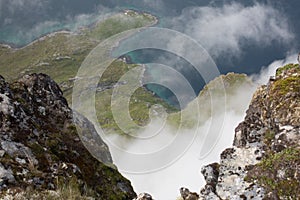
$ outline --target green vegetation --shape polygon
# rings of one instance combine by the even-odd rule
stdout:
[[[267,130],[265,133],[263,141],[265,145],[266,144],[269,149],[270,147],[272,142],[275,138],[275,132],[271,130]]]
[[[276,94],[280,95],[285,95],[290,92],[299,92],[300,90],[300,77],[299,75],[297,76],[292,76],[285,78],[280,79],[275,82],[272,88],[272,91]]]
[[[268,192],[272,192],[275,195],[284,198],[291,199],[295,199],[299,198],[300,191],[300,183],[297,179],[296,175],[298,170],[297,168],[300,164],[300,148],[290,147],[278,153],[270,153],[248,173],[248,175],[245,180],[250,181],[257,180],[259,185],[263,186]]]
[[[228,93],[232,92],[236,89],[238,89],[241,85],[248,84],[252,84],[251,80],[248,78],[246,74],[239,74],[233,73],[229,73],[225,75],[222,75],[213,80],[208,84],[205,86],[201,92],[201,94],[206,93],[213,91],[215,91],[218,93],[224,93],[223,89],[224,90],[225,88],[225,92]]]
[[[80,186],[77,179],[73,177],[67,182],[64,182],[62,178],[58,180],[57,181],[58,188],[55,190],[37,191],[36,189],[28,187],[25,191],[19,192],[21,191],[16,188],[11,190],[9,193],[7,192],[1,196],[0,197],[5,197],[5,199],[24,200],[30,199],[33,200],[87,200],[91,200],[96,199],[92,196],[94,196],[93,192],[89,190],[84,192],[81,191]]]
[[[295,142],[289,142],[284,139],[279,139],[283,141],[279,145],[274,141],[276,140],[275,135],[278,134],[275,130],[268,129],[263,136],[264,151],[265,151],[263,159],[257,164],[251,167],[247,174],[245,180],[249,182],[256,182],[266,190],[266,194],[271,194],[273,198],[275,197],[279,199],[299,199],[300,197],[299,167],[300,163],[300,151],[299,146],[296,141]],[[298,64],[289,64],[277,69],[276,75],[276,79],[269,84],[268,97],[267,102],[273,106],[268,109],[272,109],[273,118],[277,118],[281,124],[299,125],[297,121],[299,115],[294,113],[296,112],[300,88],[300,69]]]
[[[43,39],[39,40],[28,46],[20,49],[11,49],[4,47],[0,47],[0,74],[4,76],[6,80],[13,81],[25,74],[36,73],[44,73],[50,75],[60,86],[69,104],[72,104],[72,90],[74,78],[81,64],[90,51],[103,40],[118,33],[134,28],[149,26],[157,21],[154,17],[148,14],[131,11],[127,11],[122,14],[118,14],[96,24],[92,27],[83,29],[77,33],[58,33],[53,36],[45,36]],[[111,110],[111,95],[113,90],[112,86],[117,82],[119,78],[137,65],[130,65],[118,60],[117,60],[108,67],[99,81],[99,85],[104,86],[109,86],[103,91],[96,92],[96,107],[97,115],[100,125],[107,130],[121,132],[114,120]],[[159,104],[165,107],[168,113],[173,113],[178,111],[142,87],[139,87],[130,98],[129,111],[134,123],[141,125],[146,125],[149,121],[149,108],[155,104]],[[223,76],[225,84],[226,92],[230,92],[232,86],[240,86],[245,80],[245,75],[230,74]],[[185,112],[183,126],[189,128],[195,126],[197,122],[194,110],[196,101],[189,105]],[[210,115],[210,110],[205,109],[211,105],[201,101],[209,95],[206,86],[201,94],[202,94],[200,105],[205,105],[201,112],[204,119]],[[182,112],[177,112],[176,114],[170,115],[168,120],[173,126],[177,126],[181,123]],[[212,85],[213,91],[221,93],[216,80]]]
[[[0,74],[6,78],[6,80],[15,80],[24,74],[35,73],[33,72],[45,73],[49,75],[57,82],[61,85],[75,76],[79,67],[84,59],[88,54],[98,43],[107,38],[116,34],[130,29],[148,26],[154,23],[154,17],[146,14],[137,14],[130,16],[123,14],[118,14],[99,23],[88,29],[82,30],[81,32],[74,34],[61,32],[51,36],[46,36],[30,45],[20,49],[11,49],[4,47],[0,47]]]
[[[126,11],[126,13],[118,14],[108,18],[100,22],[89,28],[84,29],[77,33],[70,33],[60,32],[50,36],[46,36],[41,39],[36,41],[30,45],[20,49],[12,49],[1,46],[0,51],[0,74],[5,77],[7,81],[13,81],[26,74],[35,73],[44,73],[49,75],[59,84],[64,93],[66,99],[71,105],[73,81],[81,64],[90,51],[102,41],[109,37],[127,30],[142,27],[149,26],[156,22],[155,17],[145,13],[139,13],[132,11]],[[111,111],[111,95],[113,90],[112,86],[118,81],[121,76],[131,69],[137,66],[127,64],[119,60],[117,60],[110,65],[101,78],[98,85],[109,86],[103,91],[96,93],[96,106],[98,118],[101,125],[105,128],[115,130],[119,130],[113,118]],[[140,125],[145,125],[149,120],[149,108],[155,104],[161,104],[170,112],[177,111],[173,108],[147,90],[142,87],[135,92],[131,98],[130,107],[130,114],[134,122]]]
[[[300,71],[299,64],[293,64],[291,63],[286,65],[282,67],[281,67],[276,70],[276,76],[279,76],[280,75],[285,71],[292,69],[297,69],[295,70]]]
[[[79,32],[74,34],[66,33],[58,33],[53,36],[47,36],[24,48],[18,49],[0,48],[0,73],[8,80],[12,81],[26,74],[35,73],[44,73],[50,75],[60,86],[69,104],[72,104],[72,90],[74,78],[82,62],[89,53],[98,43],[107,38],[120,32],[134,28],[148,26],[156,22],[155,18],[149,14],[139,13],[132,11],[126,11],[126,14],[119,14],[111,17],[89,28],[84,29]],[[201,93],[197,101],[192,102],[183,113],[172,107],[153,94],[142,87],[136,90],[130,98],[129,111],[134,123],[143,126],[149,122],[149,108],[155,104],[159,104],[165,107],[168,113],[176,113],[168,117],[168,122],[175,127],[181,124],[187,128],[194,127],[198,121],[195,115],[195,107],[199,102],[202,118],[205,119],[211,115],[210,106],[210,102],[206,102],[207,97],[210,99],[207,85]],[[101,126],[107,130],[121,132],[114,120],[111,108],[111,95],[113,91],[112,86],[117,83],[120,77],[138,65],[128,65],[121,60],[117,60],[108,67],[99,81],[99,85],[107,87],[105,90],[96,92],[96,108],[98,120]],[[226,92],[231,93],[232,89],[239,87],[248,81],[245,75],[229,74],[225,76],[221,76],[225,84],[225,88]],[[212,81],[210,88],[212,92],[223,94],[225,92],[220,90],[219,81]],[[183,115],[184,121],[180,121]]]
[[[88,37],[91,38],[99,40],[103,40],[109,37],[122,32],[125,30],[129,30],[131,29],[143,27],[150,23],[149,22],[153,21],[152,22],[156,20],[155,17],[145,13],[138,13],[133,11],[129,11],[121,17],[119,18],[110,18],[98,24],[94,29],[86,31]]]
[[[228,73],[228,74],[217,77],[206,85],[204,87],[196,99],[189,103],[187,107],[183,110],[181,112],[173,113],[168,117],[168,122],[174,126],[178,126],[180,124],[185,128],[191,128],[195,127],[199,123],[203,123],[213,115],[212,110],[212,105],[215,113],[221,110],[224,110],[225,106],[230,109],[234,110],[238,110],[235,105],[224,105],[220,103],[228,102],[234,102],[236,97],[236,93],[242,88],[251,88],[253,83],[245,74]],[[218,104],[212,102],[212,97],[218,100]],[[198,108],[200,112],[198,117]]]
[[[177,111],[175,108],[169,105],[165,102],[145,89],[144,87],[139,87],[133,94],[130,98],[129,107],[129,111],[130,115],[135,123],[142,126],[147,124],[149,121],[149,108],[154,105],[157,104],[164,106],[169,113]],[[122,133],[115,121],[111,109],[111,100],[113,89],[114,88],[110,88],[103,91],[96,93],[96,106],[97,116],[101,127],[121,133]],[[129,65],[124,63],[120,61],[115,61],[106,71],[101,78],[99,83],[106,85],[111,85],[115,84],[126,71],[137,66],[135,65]],[[127,127],[127,131],[131,129],[131,127]],[[118,70],[115,70],[116,66],[118,67]],[[126,96],[126,94],[123,95]]]
[[[288,93],[289,92],[299,92],[300,90],[300,75],[299,77],[300,69],[299,64],[289,64],[277,69],[276,74],[276,76],[279,76],[283,74],[283,73],[287,73],[296,74],[291,76],[285,77],[283,77],[275,81],[275,82],[273,85],[272,90],[275,94],[276,95],[284,95]]]

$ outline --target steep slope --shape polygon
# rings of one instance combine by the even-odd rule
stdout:
[[[245,120],[239,124],[235,131],[235,137],[233,147],[225,150],[221,153],[221,158],[220,163],[211,164],[202,168],[202,172],[207,183],[200,193],[200,199],[300,199],[300,189],[300,70],[299,65],[291,64],[278,69],[275,77],[271,77],[269,83],[258,88],[254,95],[246,115]]]
[[[90,122],[85,118],[76,113],[73,115],[72,111],[68,106],[66,99],[62,96],[62,92],[58,86],[49,76],[42,74],[34,74],[30,75],[26,75],[17,81],[9,84],[0,76],[0,180],[0,197],[7,195],[12,197],[16,195],[31,196],[38,191],[45,195],[50,195],[48,191],[56,191],[54,199],[64,199],[63,190],[74,190],[78,196],[84,195],[98,198],[99,199],[133,199],[136,195],[133,190],[129,181],[124,178],[117,170],[113,164],[109,150],[107,146],[98,135]],[[80,140],[86,140],[91,146],[90,151],[98,154],[102,162],[97,161],[82,144]],[[81,131],[81,134],[77,134],[76,128]],[[96,142],[95,148],[91,145]],[[73,197],[71,192],[68,196]],[[39,196],[35,199],[42,199]]]
[[[229,73],[225,75],[221,75],[217,77],[211,81],[204,87],[200,93],[197,98],[190,102],[186,108],[180,112],[172,113],[169,115],[168,122],[173,125],[177,125],[183,120],[181,123],[184,127],[190,128],[197,125],[197,121],[201,124],[207,121],[211,117],[215,115],[220,115],[220,112],[225,112],[226,110],[230,110],[235,112],[239,112],[246,109],[245,105],[242,104],[242,102],[246,101],[248,96],[249,98],[253,91],[254,85],[250,78],[245,74]],[[244,101],[239,101],[237,98],[242,91],[245,97]],[[197,110],[201,111],[199,116],[195,115]],[[181,115],[185,115],[185,118],[181,120]],[[214,100],[211,98],[215,98]]]

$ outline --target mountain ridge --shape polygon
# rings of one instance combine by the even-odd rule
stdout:
[[[101,199],[133,199],[136,195],[129,181],[122,176],[114,165],[107,145],[105,144],[97,133],[92,123],[79,114],[71,110],[58,85],[48,76],[44,74],[33,74],[26,75],[17,81],[12,83],[7,83],[1,76],[0,81],[0,116],[1,120],[0,133],[0,145],[1,149],[0,164],[0,198],[7,198],[18,199],[18,194],[21,199],[34,196],[38,199],[44,198],[65,199],[86,199],[91,197]],[[99,156],[96,157],[101,158],[101,162],[94,158],[88,150],[92,151]],[[90,143],[90,148],[86,148],[80,141],[85,139],[85,143]],[[82,133],[77,133],[78,129]]]

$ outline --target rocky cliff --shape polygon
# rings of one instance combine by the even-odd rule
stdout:
[[[5,81],[3,77],[0,77],[0,198],[13,199],[28,199],[28,197],[38,199],[85,199],[89,197],[100,199],[132,199],[136,197],[129,181],[124,178],[117,170],[112,163],[112,159],[107,146],[97,134],[91,123],[85,118],[75,113],[70,109],[57,84],[46,75],[42,74],[27,75],[15,82],[10,84]],[[103,163],[96,160],[82,144],[80,140],[87,140],[91,145],[97,141],[97,149],[89,148],[100,155],[102,159]],[[77,130],[83,132],[78,135]]]
[[[202,173],[206,181],[206,185],[201,189],[200,194],[191,193],[185,188],[180,189],[183,200],[200,199],[243,199],[300,199],[300,69],[299,65],[290,64],[278,69],[275,76],[270,78],[269,83],[258,88],[254,95],[243,122],[239,124],[235,131],[235,137],[232,148],[229,148],[223,151],[220,156],[220,162],[207,165],[202,168]]]

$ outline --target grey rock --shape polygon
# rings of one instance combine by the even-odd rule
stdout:
[[[18,187],[21,193],[29,186],[41,190],[51,190],[59,188],[57,180],[63,179],[64,183],[68,183],[71,179],[75,179],[78,186],[81,191],[93,191],[96,198],[105,199],[120,197],[127,199],[133,199],[136,195],[129,181],[122,176],[113,165],[111,156],[108,147],[97,133],[92,123],[83,116],[71,110],[58,85],[48,76],[44,74],[33,74],[26,75],[17,81],[9,84],[0,75],[0,149],[2,153],[0,175],[0,193],[9,191],[11,188]]]
[[[0,158],[4,156],[5,155],[5,151],[4,150],[0,150]]]
[[[142,193],[138,195],[137,198],[133,199],[136,200],[153,200],[152,196],[150,194],[146,193]]]
[[[226,149],[221,153],[221,157],[218,172],[210,165],[202,167],[202,172],[206,181],[206,185],[200,190],[200,199],[234,199],[238,200],[251,199],[296,199],[300,198],[300,180],[300,171],[299,154],[295,149],[300,149],[300,101],[300,92],[299,88],[300,80],[300,72],[299,67],[293,68],[289,67],[280,74],[270,79],[270,82],[266,85],[259,87],[253,96],[251,103],[247,111],[244,121],[239,124],[235,130],[235,135],[233,147]],[[280,188],[268,187],[268,183],[264,184],[264,187],[258,184],[258,181],[261,176],[270,178],[269,183],[271,180],[275,183],[282,181],[288,182],[293,180],[294,187],[293,191],[288,193],[281,197],[280,195],[285,193],[285,189]],[[278,160],[274,159],[273,155],[283,152],[290,148],[294,148],[294,153],[288,161],[284,161],[284,157]],[[263,168],[258,165],[262,159],[270,159],[272,167],[267,167]],[[289,87],[286,79],[294,80]],[[287,91],[282,89],[287,87]],[[285,85],[280,86],[281,82]],[[277,162],[275,165],[271,162]]]
[[[0,162],[0,189],[3,188],[7,187],[8,183],[9,184],[15,183],[15,178],[12,171],[9,169],[5,169],[5,168]]]
[[[1,144],[2,150],[3,148],[10,157],[15,157],[17,162],[25,164],[27,162],[23,159],[20,158],[26,158],[32,163],[35,165],[39,164],[38,163],[38,161],[35,157],[30,149],[30,148],[27,147],[20,143],[13,142],[7,141],[2,141]]]
[[[198,194],[194,192],[190,192],[189,189],[182,187],[181,189],[180,187],[180,192],[181,196],[183,199],[184,200],[197,200],[199,199],[199,195]]]
[[[209,165],[201,167],[201,172],[205,178],[206,184],[200,191],[200,195],[205,196],[207,197],[205,199],[212,199],[216,198],[218,199],[215,193],[216,193],[216,186],[218,182],[219,173],[219,169],[220,165],[218,163],[214,163]],[[209,198],[208,197],[209,195]]]

